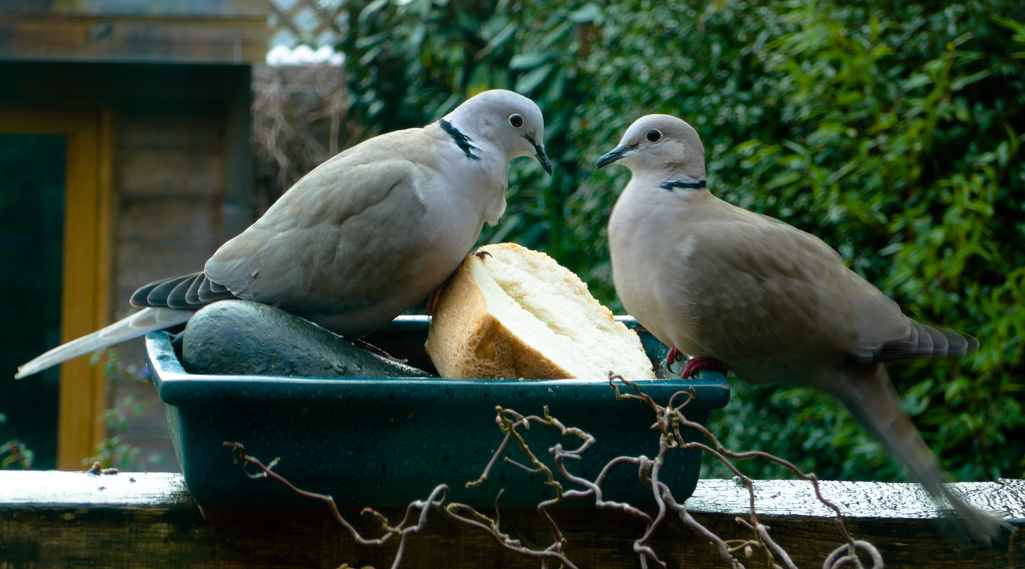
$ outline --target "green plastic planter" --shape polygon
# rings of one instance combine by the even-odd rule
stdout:
[[[498,461],[485,484],[468,490],[464,483],[477,479],[504,437],[495,420],[497,405],[526,414],[542,415],[544,406],[565,425],[581,428],[595,436],[597,443],[578,461],[566,461],[572,473],[592,479],[609,460],[620,455],[657,455],[659,434],[650,428],[656,419],[651,409],[638,401],[617,401],[605,377],[588,380],[543,380],[363,379],[199,375],[186,373],[169,339],[163,332],[146,335],[146,351],[152,379],[166,408],[172,438],[188,489],[202,508],[270,508],[314,505],[273,480],[246,478],[224,441],[241,442],[250,454],[267,463],[280,457],[275,470],[302,489],[329,494],[342,506],[401,506],[425,497],[441,482],[451,487],[450,500],[481,507],[492,506],[499,489],[504,489],[500,507],[534,507],[555,493],[543,483],[544,477]],[[727,405],[730,390],[721,374],[705,370],[700,380],[644,380],[642,389],[663,405],[673,393],[695,387],[697,397],[685,410],[689,419],[704,424],[710,412]],[[367,340],[421,365],[429,322],[426,316],[401,318]],[[675,452],[662,471],[661,479],[669,483],[678,501],[693,493],[699,476],[700,451]],[[650,489],[639,483],[636,468],[620,468],[604,485],[606,499],[625,500],[641,508],[654,507]],[[560,441],[565,448],[577,448],[579,438],[559,436],[556,430],[534,427],[524,433],[535,454],[555,469],[548,449]],[[647,353],[654,359],[665,359],[666,347],[640,329]],[[514,443],[503,452],[513,460],[526,461]],[[575,506],[593,506],[593,500],[570,503]],[[697,440],[698,432],[685,435]],[[636,328],[631,318],[623,321]]]

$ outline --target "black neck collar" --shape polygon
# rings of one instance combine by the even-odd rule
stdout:
[[[680,180],[671,180],[667,181],[660,186],[660,188],[671,191],[676,188],[687,189],[704,189],[707,187],[706,180],[703,179],[697,182],[687,182]]]
[[[445,119],[441,119],[440,124],[442,128],[453,140],[456,145],[463,151],[467,158],[475,160],[480,160],[480,156],[473,152],[481,150],[470,143],[473,140]]]

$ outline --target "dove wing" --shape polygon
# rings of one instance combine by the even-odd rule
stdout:
[[[742,217],[694,222],[675,250],[679,263],[675,287],[659,289],[665,304],[677,303],[676,309],[693,326],[701,354],[729,362],[739,369],[745,364],[763,366],[787,361],[786,368],[837,363],[858,350],[874,354],[885,343],[905,338],[911,329],[910,321],[900,313],[898,305],[844,265],[840,255],[816,237],[778,221],[745,212]]]
[[[361,164],[344,161],[323,165],[327,170],[315,178],[304,178],[253,226],[220,249],[207,263],[204,272],[210,280],[225,287],[238,297],[274,305],[297,314],[334,314],[372,305],[406,287],[420,270],[428,239],[424,231],[426,210],[420,189],[428,180],[421,167],[408,160],[373,161]],[[296,208],[308,212],[301,217],[293,213]]]

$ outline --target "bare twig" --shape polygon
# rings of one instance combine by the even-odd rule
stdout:
[[[257,182],[261,196],[260,211],[264,210],[286,190],[308,172],[335,154],[372,134],[350,117],[348,111],[349,100],[345,76],[340,67],[325,63],[307,66],[254,67],[253,131],[252,136],[258,173]]]
[[[528,547],[499,530],[498,498],[496,498],[494,520],[465,504],[447,503],[448,487],[443,484],[436,487],[425,501],[412,501],[400,523],[392,526],[385,516],[367,507],[361,512],[379,521],[383,534],[377,538],[365,538],[341,516],[331,496],[301,490],[273,471],[277,459],[266,465],[247,455],[241,443],[223,443],[231,448],[235,459],[243,462],[243,469],[250,478],[271,477],[297,494],[327,503],[335,518],[360,544],[380,546],[396,535],[400,541],[392,567],[397,568],[402,560],[408,536],[423,530],[430,510],[452,521],[485,531],[502,547],[510,552],[540,559],[544,568],[553,560],[568,568],[576,567],[565,554],[567,541],[548,509],[569,500],[593,499],[596,508],[619,511],[643,521],[647,525],[643,535],[633,541],[633,549],[643,569],[649,566],[666,567],[649,542],[659,526],[670,513],[677,515],[685,525],[712,543],[727,566],[734,568],[744,567],[736,555],[741,552],[747,558],[761,550],[769,567],[797,568],[785,550],[772,538],[769,527],[760,522],[755,507],[754,483],[734,465],[733,461],[751,458],[763,458],[784,466],[801,478],[811,482],[817,499],[834,511],[836,524],[843,543],[826,557],[823,569],[863,568],[858,550],[871,557],[873,569],[881,569],[884,563],[878,550],[868,542],[854,539],[846,529],[839,508],[823,497],[816,476],[802,472],[790,462],[761,451],[733,452],[724,448],[716,437],[702,425],[687,419],[682,411],[696,398],[694,388],[674,393],[665,406],[659,405],[634,382],[610,373],[609,383],[618,399],[641,402],[651,407],[657,419],[651,427],[659,432],[659,452],[653,459],[646,456],[622,456],[610,460],[593,480],[576,475],[568,469],[566,459],[579,460],[595,442],[594,437],[580,429],[566,426],[550,415],[546,405],[543,416],[523,415],[511,409],[496,407],[496,423],[505,436],[478,479],[467,483],[468,488],[482,484],[513,440],[527,459],[522,463],[505,456],[505,462],[531,473],[545,475],[544,484],[553,489],[556,496],[540,503],[537,510],[551,531],[552,542],[542,549]],[[695,519],[659,477],[669,451],[698,449],[720,460],[748,490],[750,510],[746,517],[737,517],[736,522],[751,532],[751,538],[724,540]],[[659,511],[654,517],[628,503],[604,499],[603,485],[614,470],[624,466],[637,468],[639,482],[650,487]],[[533,425],[556,429],[564,436],[576,437],[581,443],[568,450],[558,443],[547,450],[555,461],[555,471],[538,458],[521,432]],[[712,445],[688,440],[682,435],[685,429],[692,429],[705,437]],[[562,479],[580,488],[567,490],[555,475],[556,470]],[[622,383],[634,393],[622,391],[616,382]],[[249,472],[250,465],[258,472]]]
[[[331,496],[302,490],[274,471],[278,458],[265,465],[258,459],[247,454],[242,443],[225,441],[224,446],[231,448],[233,459],[242,463],[244,473],[251,478],[270,477],[298,495],[323,502],[329,507],[334,517],[360,545],[381,546],[397,535],[400,541],[391,568],[398,568],[402,560],[408,536],[419,532],[425,527],[429,511],[455,522],[477,528],[488,534],[504,549],[517,554],[541,559],[544,564],[554,559],[567,568],[576,569],[575,565],[561,552],[561,543],[555,543],[540,551],[525,546],[519,541],[500,531],[497,522],[466,505],[457,503],[446,504],[449,486],[442,484],[435,487],[426,500],[409,503],[402,521],[393,526],[384,515],[370,508],[364,508],[360,514],[372,517],[379,522],[384,535],[377,538],[366,538],[342,516]],[[258,472],[249,472],[249,466],[256,468]],[[416,517],[416,523],[411,525],[412,517]]]
[[[737,521],[752,531],[755,539],[750,541],[731,542],[725,551],[732,552],[755,545],[764,552],[770,566],[775,566],[773,553],[779,556],[785,567],[797,569],[788,554],[770,537],[767,526],[762,525],[757,519],[753,481],[742,473],[731,461],[750,458],[762,458],[784,466],[800,478],[811,482],[817,499],[835,512],[835,522],[842,538],[846,542],[835,550],[826,560],[835,559],[833,566],[838,567],[848,564],[854,567],[862,568],[856,552],[859,548],[867,552],[873,560],[873,567],[882,568],[881,556],[876,548],[867,542],[854,540],[847,530],[838,506],[823,497],[817,478],[814,474],[806,474],[790,462],[762,451],[734,452],[724,448],[716,437],[702,425],[687,419],[681,411],[696,397],[693,388],[686,392],[676,392],[665,407],[659,405],[634,382],[610,373],[609,382],[618,399],[639,400],[651,406],[659,420],[658,427],[662,433],[660,458],[669,447],[677,446],[681,449],[699,449],[721,461],[748,489],[750,504],[750,518],[746,522],[738,517]],[[681,434],[680,427],[695,429],[712,442],[714,448],[698,442],[687,442]],[[704,535],[703,528],[697,528],[697,522],[678,511],[686,524]],[[617,380],[634,390],[636,394],[622,393],[616,384]],[[687,399],[679,405],[674,405],[675,397],[687,393]],[[666,438],[674,439],[674,443],[666,443]],[[723,547],[719,546],[720,555],[724,555]],[[682,504],[673,509],[683,510]]]

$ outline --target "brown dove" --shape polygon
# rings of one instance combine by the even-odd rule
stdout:
[[[145,309],[104,329],[54,349],[20,367],[16,378],[30,375],[77,356],[187,321],[201,306],[223,299],[239,298],[269,304],[305,318],[341,335],[357,338],[381,327],[431,294],[453,272],[476,242],[484,223],[495,224],[504,211],[510,161],[518,157],[534,157],[550,175],[552,168],[543,146],[544,125],[541,110],[530,99],[506,90],[491,90],[470,98],[442,119],[423,128],[408,129],[377,136],[334,156],[298,181],[253,225],[217,250],[201,272],[153,283],[138,290],[130,301]]]
[[[987,543],[998,534],[1002,523],[1000,516],[971,507],[944,486],[947,478],[906,413],[883,365],[886,361],[960,355],[978,347],[974,338],[914,321],[903,314],[897,304],[845,265],[840,255],[820,239],[780,221],[732,205],[712,195],[706,188],[704,150],[697,132],[684,121],[668,115],[648,115],[631,124],[617,147],[599,159],[597,168],[616,163],[627,166],[633,175],[613,209],[608,228],[614,284],[626,310],[663,343],[692,357],[683,371],[687,378],[703,367],[731,368],[739,379],[754,384],[785,382],[810,387],[836,396],[934,498],[946,498],[972,536]]]

